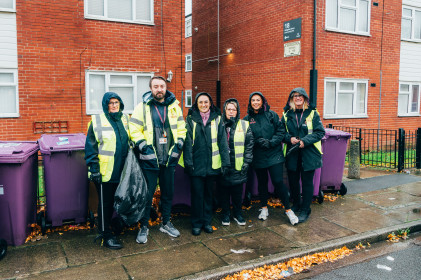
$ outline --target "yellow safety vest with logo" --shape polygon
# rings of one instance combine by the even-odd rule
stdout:
[[[92,125],[94,133],[98,143],[98,155],[100,167],[100,172],[102,176],[102,182],[108,182],[111,178],[112,173],[114,165],[114,156],[116,148],[116,135],[112,126],[104,114],[98,115],[92,115],[91,120]],[[126,131],[130,138],[129,127],[129,117],[124,113],[121,120]]]
[[[239,171],[241,170],[244,162],[244,154],[245,144],[246,134],[249,126],[249,122],[244,120],[239,119],[241,120],[238,120],[234,136],[234,142],[235,164],[235,169]]]
[[[131,139],[136,143],[141,140],[146,140],[139,145],[139,150],[145,145],[151,145],[155,153],[143,155],[141,153],[139,157],[142,160],[156,161],[156,167],[159,165],[154,145],[154,135],[152,118],[150,105],[144,103],[137,105],[131,117],[129,125],[131,133]],[[167,113],[169,120],[170,128],[173,136],[174,142],[176,144],[177,139],[185,139],[186,131],[185,124],[181,109],[178,105],[179,103],[177,99],[176,101],[169,105],[167,109]],[[173,145],[169,150],[169,156],[177,158],[180,154],[173,151],[175,145]],[[168,159],[167,166],[169,161]]]
[[[308,134],[312,134],[313,130],[313,125],[312,120],[313,122],[314,112],[317,110],[312,110],[311,112],[306,119],[306,122],[308,130]],[[313,144],[320,153],[321,154],[323,154],[322,150],[321,141],[319,141]],[[285,126],[288,133],[287,118],[286,114],[284,111],[283,115],[285,122]],[[284,145],[283,149],[284,155],[285,157],[286,155],[287,149],[287,145]]]

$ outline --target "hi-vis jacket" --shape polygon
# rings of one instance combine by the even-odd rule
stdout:
[[[142,153],[140,153],[141,164],[142,168],[149,169],[159,169],[159,166],[156,152],[154,146],[154,126],[152,121],[150,101],[153,99],[151,99],[144,101],[137,105],[131,117],[129,124],[131,135],[131,140],[135,142],[140,151],[146,145],[146,150]],[[171,131],[174,141],[174,145],[169,150],[169,158],[166,166],[175,166],[178,162],[183,146],[186,135],[186,128],[179,102],[174,97],[174,100],[168,107],[167,113]],[[171,92],[167,91],[166,98],[169,96],[174,96]]]

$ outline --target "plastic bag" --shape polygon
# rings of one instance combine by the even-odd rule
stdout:
[[[145,178],[133,150],[130,147],[121,176],[120,181],[114,196],[114,208],[127,225],[131,225],[139,221],[143,215],[147,200],[147,187]]]

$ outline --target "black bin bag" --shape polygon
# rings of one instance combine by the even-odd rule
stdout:
[[[121,176],[120,181],[115,194],[114,201],[114,208],[127,225],[131,225],[139,221],[144,212],[147,200],[147,187],[145,179],[140,166],[132,148],[130,148],[126,160]]]

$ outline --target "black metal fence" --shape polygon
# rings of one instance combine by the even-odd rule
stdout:
[[[351,139],[359,140],[360,154],[360,162],[365,165],[378,167],[382,167],[394,169],[397,168],[399,172],[406,168],[421,168],[421,128],[414,130],[405,130],[401,128],[397,130],[377,129],[371,129],[351,127],[341,126],[335,126],[330,123],[327,127],[347,132],[351,134]]]

